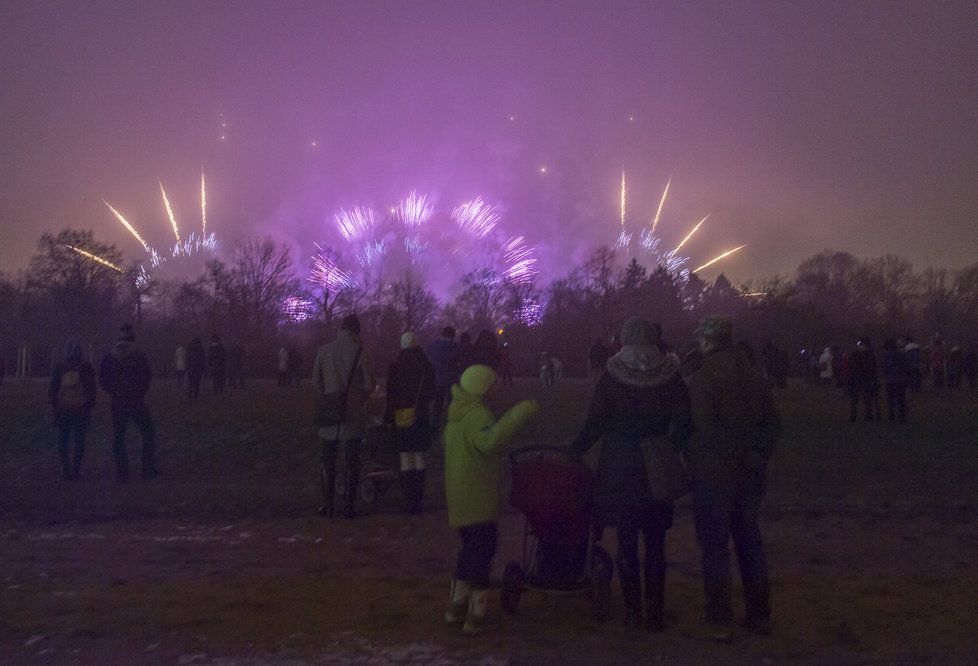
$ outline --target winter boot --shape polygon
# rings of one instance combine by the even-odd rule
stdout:
[[[328,465],[324,463],[321,466],[321,487],[323,498],[323,504],[319,509],[319,513],[327,517],[333,517],[334,513],[335,481],[335,465]]]
[[[464,633],[472,635],[478,634],[497,629],[499,627],[487,620],[487,612],[489,589],[472,590],[469,599],[468,611],[463,629]]]
[[[405,512],[414,513],[413,470],[404,470],[399,473],[399,478],[402,496],[404,501]]]
[[[344,517],[350,519],[355,518],[358,514],[355,507],[358,488],[359,474],[359,466],[349,468],[347,476],[347,483],[345,501],[346,505],[344,511]]]
[[[471,587],[467,582],[456,579],[454,579],[451,586],[449,604],[445,614],[445,622],[451,624],[465,622],[469,603],[469,596],[471,592]]]
[[[410,472],[412,479],[411,488],[412,494],[411,501],[411,513],[419,515],[422,511],[425,482],[425,470],[416,470]]]

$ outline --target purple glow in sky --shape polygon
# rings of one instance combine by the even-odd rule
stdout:
[[[498,2],[44,3],[15,0],[0,12],[0,146],[0,271],[23,269],[42,231],[70,226],[89,229],[137,259],[143,249],[102,205],[103,198],[138,224],[150,247],[170,246],[174,235],[151,184],[162,181],[182,229],[199,192],[199,172],[207,172],[207,226],[229,242],[246,235],[271,233],[304,259],[333,213],[365,201],[399,201],[415,187],[438,208],[482,195],[499,207],[507,232],[538,248],[537,267],[545,277],[567,272],[594,247],[618,236],[620,172],[628,172],[628,217],[651,222],[670,175],[674,186],[656,229],[671,249],[708,212],[711,222],[681,249],[698,260],[748,242],[750,246],[708,269],[739,279],[793,270],[799,260],[831,245],[867,257],[896,252],[919,264],[957,267],[974,261],[978,238],[978,39],[978,4],[959,0],[936,3],[807,2],[757,3],[617,2]]]

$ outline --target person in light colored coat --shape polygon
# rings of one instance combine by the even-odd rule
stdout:
[[[377,384],[370,355],[362,346],[360,335],[360,322],[356,315],[349,315],[342,321],[341,328],[335,340],[320,347],[316,355],[312,379],[316,392],[321,395],[346,391],[345,421],[338,426],[321,427],[318,434],[323,446],[322,467],[324,502],[321,512],[328,516],[333,516],[333,497],[335,493],[336,463],[338,447],[343,444],[346,464],[346,505],[344,513],[347,517],[355,516],[354,505],[359,474],[359,463],[361,443],[368,423],[367,402]]]

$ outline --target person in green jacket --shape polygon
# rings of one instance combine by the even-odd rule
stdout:
[[[536,402],[527,400],[519,403],[497,420],[483,400],[496,384],[498,375],[486,365],[473,365],[462,373],[459,384],[452,386],[452,400],[448,412],[448,422],[444,432],[447,507],[450,527],[459,531],[462,543],[451,588],[450,603],[445,619],[449,624],[464,621],[463,632],[471,634],[494,628],[485,621],[491,564],[496,548],[499,507],[499,478],[505,446],[522,426],[539,410]]]

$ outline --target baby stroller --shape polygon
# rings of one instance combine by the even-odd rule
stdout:
[[[396,441],[392,430],[381,425],[374,425],[367,430],[361,453],[361,465],[357,488],[357,494],[360,502],[372,511],[376,509],[387,488],[398,483]],[[346,486],[347,482],[345,472],[339,466],[335,479],[334,488],[339,499],[345,497],[347,491]]]
[[[592,510],[594,475],[587,467],[567,454],[565,450],[554,447],[537,446],[520,449],[509,453],[512,469],[512,487],[511,504],[525,516],[522,558],[520,562],[510,562],[505,569],[502,582],[501,603],[504,610],[511,614],[516,612],[522,592],[528,590],[551,595],[589,595],[594,619],[600,621],[608,620],[610,609],[610,587],[613,571],[611,557],[597,542],[597,532]]]

